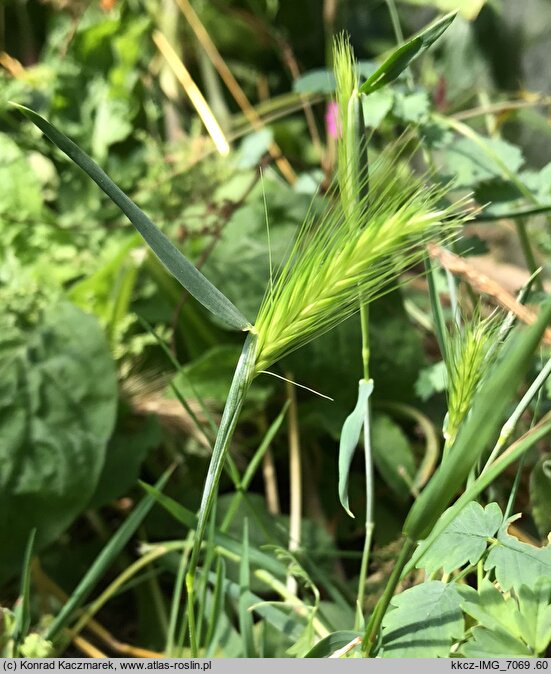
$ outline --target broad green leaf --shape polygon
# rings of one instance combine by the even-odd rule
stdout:
[[[445,31],[453,21],[457,12],[453,11],[435,22],[393,52],[376,71],[366,81],[360,88],[360,93],[369,94],[392,82],[417,58],[433,44]]]
[[[530,492],[531,512],[539,532],[542,537],[546,537],[551,531],[551,454],[546,454],[540,458],[538,462],[534,467],[530,476]]]
[[[389,416],[382,414],[375,414],[371,426],[371,440],[373,452],[373,461],[378,471],[387,485],[391,488],[397,498],[401,501],[407,500],[416,472],[416,462],[410,445],[406,436],[399,426]]]
[[[530,649],[519,640],[501,628],[495,628],[493,631],[479,626],[473,628],[472,637],[469,641],[462,645],[460,651],[463,656],[469,658],[495,658],[518,657],[528,657],[533,655]]]
[[[429,581],[411,588],[394,597],[391,601],[391,607],[383,619],[382,646],[382,658],[426,658],[447,657],[454,639],[462,638],[464,630],[464,621],[460,608],[461,598],[453,584],[446,584],[440,581]]]
[[[354,409],[344,422],[341,433],[339,447],[339,482],[338,489],[340,501],[343,507],[350,516],[354,517],[353,513],[350,511],[348,497],[348,487],[350,468],[355,450],[358,444],[366,415],[366,411],[370,395],[373,391],[373,380],[367,381],[363,379],[359,383],[358,398]]]
[[[474,20],[478,15],[480,11],[486,2],[486,0],[462,0],[459,2],[456,0],[401,0],[402,3],[418,6],[432,7],[440,11],[452,11],[457,9],[462,16],[469,20]]]
[[[303,656],[306,658],[328,658],[328,657],[346,646],[358,637],[361,636],[361,632],[348,631],[344,630],[335,632],[320,640],[308,653]]]
[[[105,462],[95,491],[89,506],[91,508],[100,507],[120,497],[137,483],[141,466],[148,453],[160,444],[162,436],[160,425],[157,416],[140,417],[128,414],[123,420],[118,423],[114,433],[110,440],[107,448]]]
[[[461,646],[460,652],[466,657],[506,657],[536,655],[544,652],[551,638],[551,581],[547,578],[539,578],[533,587],[521,586],[519,591],[514,595],[509,593],[503,594],[487,578],[482,581],[477,591],[467,586],[461,586],[457,589],[464,598],[461,608],[479,623],[473,629],[469,640]]]
[[[430,575],[441,569],[446,573],[450,573],[467,563],[476,564],[484,553],[488,544],[488,538],[494,536],[502,523],[503,518],[501,510],[497,503],[490,503],[484,509],[479,503],[472,501],[460,513],[442,532],[424,554],[422,542],[419,547],[420,560],[417,564],[417,568],[422,568]]]
[[[432,396],[437,393],[443,393],[447,387],[447,373],[445,361],[440,361],[422,369],[415,384],[415,391],[421,400],[426,401]]]
[[[501,180],[509,178],[504,173],[500,163],[506,165],[510,172],[517,173],[524,163],[524,158],[520,148],[499,138],[491,138],[480,136],[480,142],[483,146],[470,138],[459,138],[447,147],[441,154],[447,168],[447,172],[453,177],[454,183],[457,187],[468,187],[472,188],[484,181],[488,181],[497,178]]]
[[[460,490],[472,468],[497,434],[511,400],[530,365],[533,353],[551,319],[551,302],[540,306],[538,319],[534,325],[526,329],[520,329],[510,338],[500,361],[481,386],[475,397],[470,415],[463,424],[449,452],[411,509],[404,525],[404,533],[414,540],[425,539],[454,496]]]
[[[496,543],[491,547],[484,565],[485,570],[494,570],[495,576],[501,587],[505,590],[513,588],[517,590],[523,585],[533,585],[542,576],[551,577],[551,545],[540,548],[525,543],[510,535],[507,530],[510,523],[519,517],[516,516],[505,522],[498,532]]]
[[[239,158],[237,164],[240,168],[249,168],[256,167],[259,163],[264,155],[268,152],[268,149],[273,142],[273,131],[268,128],[263,128],[262,130],[256,131],[246,136],[243,140],[239,149]]]
[[[427,118],[430,108],[430,100],[426,91],[418,91],[411,93],[404,93],[399,91],[395,93],[395,99],[393,109],[393,115],[399,119],[407,123],[418,124]]]
[[[395,93],[391,88],[378,90],[367,96],[362,96],[363,117],[365,126],[370,129],[377,129],[383,120],[390,111],[393,105]]]
[[[514,598],[510,596],[506,598],[497,588],[494,584],[487,579],[483,579],[476,590],[466,585],[460,585],[456,588],[463,598],[461,606],[464,612],[474,618],[481,627],[494,632],[500,631],[508,633],[512,637],[520,640],[522,633],[519,627],[519,613],[517,604]],[[518,648],[522,648],[522,643]]]
[[[107,443],[114,427],[118,397],[116,371],[105,337],[96,319],[67,302],[39,307],[39,300],[32,297],[9,309],[5,305],[0,320],[0,463],[0,540],[10,540],[0,556],[0,577],[5,577],[18,569],[31,528],[38,529],[35,544],[37,551],[56,539],[87,506],[98,482],[104,463]]]
[[[332,71],[324,68],[307,71],[293,82],[293,90],[298,93],[304,94],[315,93],[321,93],[330,94],[334,92],[336,86],[335,77]]]
[[[551,578],[547,576],[539,578],[533,585],[522,585],[516,594],[519,606],[518,626],[524,640],[537,655],[543,655],[551,641]]]
[[[166,268],[179,282],[192,295],[212,313],[230,326],[240,330],[247,330],[251,324],[239,311],[175,246],[104,172],[93,160],[68,138],[35,112],[22,106],[16,105],[19,110],[39,128],[47,137],[88,175],[126,215]]]

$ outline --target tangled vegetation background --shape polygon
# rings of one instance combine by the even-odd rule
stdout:
[[[353,459],[346,487],[352,519],[339,502],[339,442],[344,421],[355,407],[362,370],[362,332],[356,316],[284,359],[254,382],[238,423],[203,552],[193,629],[201,656],[322,657],[340,650],[352,657],[398,555],[404,519],[441,460],[444,418],[464,421],[479,383],[494,306],[528,321],[549,288],[551,185],[550,69],[551,5],[545,0],[302,0],[6,0],[0,7],[0,606],[0,655],[190,655],[189,624],[184,578],[211,448],[244,339],[208,314],[170,275],[111,201],[8,102],[14,101],[36,110],[86,151],[180,249],[247,316],[256,316],[267,286],[308,213],[318,208],[336,172],[340,126],[335,117],[332,40],[342,30],[349,34],[363,79],[400,43],[446,12],[460,10],[443,36],[395,79],[365,99],[362,113],[373,155],[406,133],[416,137],[435,181],[452,181],[457,194],[471,194],[478,210],[450,251],[432,248],[433,272],[427,277],[419,264],[399,280],[401,285],[370,305],[371,438],[374,468],[374,533],[369,565],[361,571],[365,532],[365,478],[362,451]],[[389,657],[544,655],[551,640],[551,551],[545,547],[551,527],[551,449],[544,433],[527,452],[488,486],[454,530],[446,530],[419,568],[407,572],[382,626],[380,654]],[[440,352],[434,297],[448,327],[462,314],[455,362],[470,365],[460,382],[473,391],[455,393]],[[551,387],[542,375],[539,389],[519,412],[512,438],[524,436],[550,409]],[[548,333],[535,354],[523,387],[503,394],[518,400],[547,365]],[[539,266],[528,297],[516,295]],[[412,165],[425,171],[418,155]]]

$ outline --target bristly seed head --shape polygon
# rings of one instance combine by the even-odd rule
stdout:
[[[283,356],[330,329],[353,314],[358,308],[360,300],[366,302],[382,295],[397,285],[400,274],[420,261],[423,255],[423,244],[434,238],[449,238],[469,216],[465,199],[450,206],[441,206],[446,188],[430,186],[412,174],[397,157],[392,147],[370,166],[369,195],[347,214],[333,192],[328,196],[326,212],[320,217],[310,215],[301,229],[286,262],[263,300],[254,326],[258,336],[255,371],[264,370]]]

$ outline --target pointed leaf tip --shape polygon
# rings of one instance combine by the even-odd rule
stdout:
[[[228,325],[238,330],[247,331],[251,328],[251,324],[226,296],[217,289],[154,224],[148,217],[107,175],[91,158],[72,141],[34,111],[22,105],[12,102],[11,105],[16,108],[39,128],[49,140],[63,152],[91,178],[119,208],[127,217],[165,267],[188,292],[208,310]]]

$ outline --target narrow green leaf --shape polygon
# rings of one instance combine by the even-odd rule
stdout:
[[[360,632],[341,630],[343,631],[337,631],[320,640],[309,652],[304,655],[305,658],[327,658],[334,653],[348,645],[357,638],[361,636]]]
[[[350,468],[355,450],[358,444],[365,417],[365,409],[370,396],[373,391],[373,380],[367,381],[363,379],[359,381],[358,399],[354,409],[344,422],[340,438],[339,449],[339,483],[338,488],[340,501],[343,507],[350,516],[354,517],[349,507],[348,489]]]
[[[173,499],[163,494],[153,486],[140,482],[145,491],[150,495],[169,513],[178,521],[190,528],[195,528],[197,525],[197,519],[196,515]],[[282,579],[286,577],[287,571],[287,567],[273,557],[255,548],[251,548],[249,551],[250,562],[268,571],[275,576]],[[214,543],[235,558],[240,560],[242,553],[242,546],[241,542],[226,534],[214,531]]]
[[[257,339],[256,334],[249,332],[245,341],[241,355],[235,371],[234,376],[226,402],[207,474],[198,515],[196,534],[190,564],[189,576],[193,577],[197,564],[201,545],[203,540],[208,519],[216,498],[218,485],[231,439],[237,423],[239,415],[252,379],[255,362],[256,346]]]
[[[396,79],[409,65],[433,44],[445,31],[453,21],[458,11],[456,11],[448,14],[441,18],[396,49],[384,62],[364,83],[360,89],[360,93],[367,95],[388,84]]]
[[[26,636],[29,630],[31,622],[30,609],[30,580],[31,564],[34,541],[36,534],[35,528],[30,532],[25,552],[22,570],[20,592],[15,607],[14,612],[15,622],[13,630],[13,648],[14,656],[17,657],[19,653],[19,648]]]
[[[243,523],[242,554],[240,564],[239,577],[240,595],[238,605],[239,629],[243,645],[243,657],[248,658],[256,657],[253,632],[253,623],[247,596],[250,591],[250,569],[248,521],[246,517]]]
[[[497,366],[482,385],[474,400],[471,413],[461,428],[456,439],[446,457],[424,490],[414,504],[404,524],[404,533],[412,540],[419,540],[425,538],[447,506],[461,488],[471,470],[497,433],[511,399],[517,390],[530,364],[532,355],[551,319],[551,302],[540,307],[539,317],[534,325],[526,329],[521,329],[510,339],[511,343]]]
[[[235,329],[246,330],[250,329],[250,323],[241,313],[176,247],[153,223],[146,215],[107,175],[93,160],[72,141],[34,111],[17,104],[13,104],[31,121],[61,150],[85,172],[125,214],[155,254],[166,268],[190,294],[217,317]]]
[[[206,650],[205,657],[211,657],[215,653],[218,642],[218,628],[223,610],[223,596],[224,584],[226,577],[226,568],[225,561],[222,557],[218,557],[215,575],[213,601],[208,624],[208,628],[205,642],[206,646]]]
[[[449,366],[447,355],[447,332],[443,309],[436,283],[435,272],[432,262],[428,254],[425,258],[426,277],[428,285],[429,297],[434,323],[435,333],[443,360],[446,368]]]
[[[144,498],[132,512],[128,518],[103,549],[71,595],[67,602],[49,626],[45,638],[52,641],[67,624],[73,616],[75,611],[84,603],[106,570],[124,547],[138,528],[156,502],[156,497],[150,494]],[[172,470],[168,469],[161,477],[155,485],[157,490],[161,490],[167,482]]]

